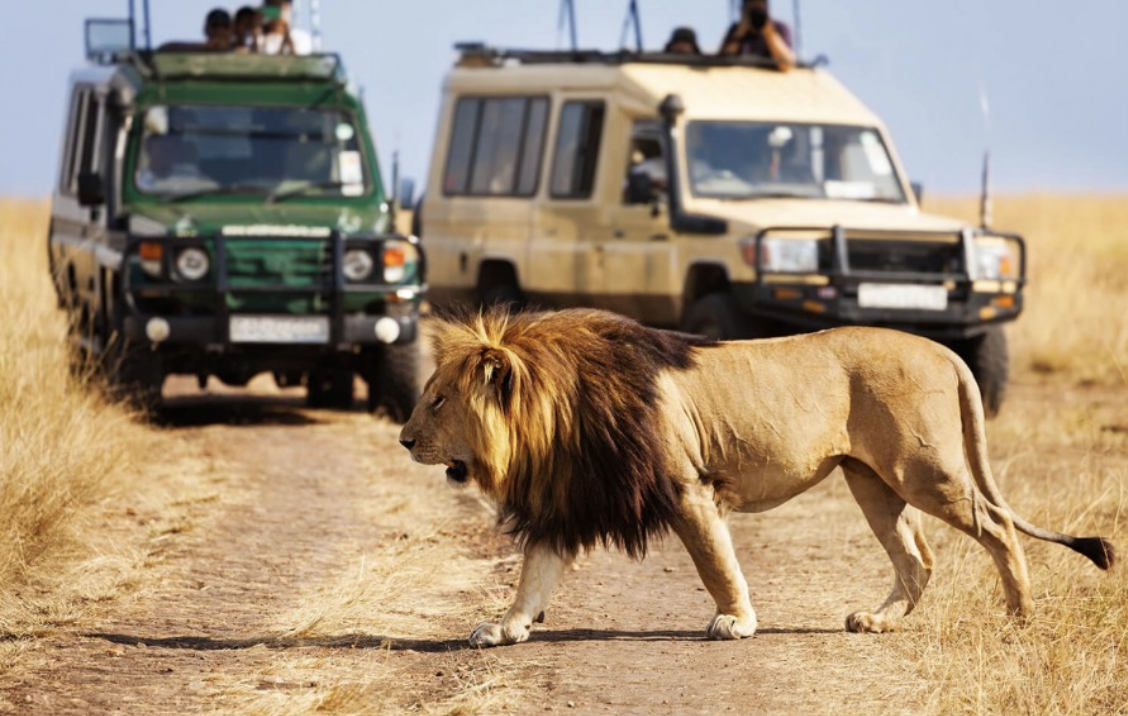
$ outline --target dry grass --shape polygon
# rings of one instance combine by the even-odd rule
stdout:
[[[993,224],[1000,229],[1018,231],[1026,236],[1029,260],[1026,311],[1011,330],[1013,364],[1016,369],[1061,374],[1071,379],[1125,385],[1128,381],[1128,285],[1124,278],[1128,265],[1128,196],[1030,196],[996,198]],[[928,200],[926,210],[962,218],[973,223],[978,221],[978,201],[971,199]]]
[[[41,572],[40,563],[51,554],[74,544],[75,517],[106,494],[113,478],[127,465],[141,429],[121,407],[108,404],[71,371],[68,358],[65,316],[57,310],[46,267],[47,203],[0,201],[0,261],[4,274],[0,287],[0,516],[0,585],[15,585]]]
[[[1012,401],[988,430],[997,478],[1013,507],[1038,524],[1081,535],[1102,534],[1120,546],[1122,563],[1128,547],[1124,510],[1128,496],[1128,375],[1128,284],[1121,279],[1128,271],[1128,200],[1122,197],[1041,197],[1002,198],[996,202],[996,225],[1026,234],[1031,260],[1027,312],[1011,330],[1012,362],[1020,380],[1040,385],[1028,402]],[[1024,714],[1111,714],[1128,712],[1128,582],[1123,567],[1106,575],[1069,550],[1023,538],[1031,564],[1037,612],[1030,625],[1018,626],[1003,616],[997,573],[979,546],[947,529],[931,529],[944,558],[911,628],[897,642],[928,683],[925,713]],[[931,201],[930,210],[973,218],[975,201]]]

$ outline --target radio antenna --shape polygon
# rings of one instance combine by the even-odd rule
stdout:
[[[991,128],[989,100],[985,86],[981,81],[980,88],[980,101],[987,137],[982,170],[981,182],[980,219],[981,228],[988,229],[993,221],[993,206],[990,181],[990,142]]]
[[[574,4],[574,0],[562,0],[558,25],[558,31],[562,31],[564,24],[567,23],[570,30],[570,36],[571,48],[573,52],[578,52],[578,43]]]
[[[640,55],[644,50],[640,17],[637,0],[630,0],[628,7],[627,15],[624,21],[620,43],[620,47],[625,48],[627,45],[627,38],[632,25],[634,29],[636,50]]]
[[[795,45],[795,57],[798,59],[803,57],[802,48],[802,30],[801,19],[800,0],[793,0],[794,39]]]

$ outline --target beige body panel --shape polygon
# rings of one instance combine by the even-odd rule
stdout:
[[[739,241],[773,225],[830,228],[840,225],[864,229],[959,230],[957,222],[921,214],[881,121],[830,75],[820,70],[801,69],[786,73],[745,67],[694,67],[630,63],[618,65],[588,64],[512,65],[455,68],[445,83],[445,99],[438,126],[423,219],[431,286],[437,300],[474,300],[484,262],[497,261],[513,266],[520,289],[538,306],[556,308],[581,305],[611,309],[649,323],[675,325],[682,321],[687,280],[697,265],[717,266],[730,281],[754,281],[756,272],[742,257]],[[682,123],[696,119],[830,123],[870,127],[882,136],[907,200],[899,206],[860,202],[769,199],[737,202],[695,198],[682,181],[681,201],[686,211],[726,219],[729,231],[717,237],[674,233],[664,206],[654,215],[650,206],[624,205],[623,194],[628,169],[631,131],[637,121],[658,120],[658,105],[670,93],[681,95],[687,108]],[[450,196],[443,191],[455,106],[460,97],[548,96],[551,105],[536,195],[526,198]],[[553,199],[549,191],[562,105],[569,100],[604,101],[606,112],[592,195],[582,200]],[[684,165],[684,150],[677,158]]]

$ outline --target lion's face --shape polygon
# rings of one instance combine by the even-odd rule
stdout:
[[[459,383],[439,370],[432,376],[410,418],[401,431],[400,441],[411,453],[413,460],[424,465],[446,464],[446,475],[453,483],[464,484],[471,478],[475,466],[476,418],[469,406],[465,396],[460,394]]]

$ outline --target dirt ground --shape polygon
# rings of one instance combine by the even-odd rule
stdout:
[[[566,579],[530,643],[482,652],[469,649],[465,640],[477,622],[500,615],[520,569],[511,541],[492,530],[492,516],[472,492],[447,486],[441,467],[415,466],[397,443],[397,426],[361,413],[305,409],[300,394],[261,387],[250,394],[214,389],[201,396],[191,382],[175,380],[165,387],[170,402],[154,429],[177,444],[165,467],[194,470],[193,488],[161,509],[136,507],[124,499],[104,505],[104,522],[125,548],[139,551],[141,566],[128,587],[67,625],[30,639],[26,649],[30,669],[0,694],[7,710],[27,714],[399,712],[512,713],[912,713],[928,689],[888,644],[897,635],[853,635],[842,630],[848,612],[877,606],[887,593],[893,571],[837,473],[806,495],[763,516],[735,516],[730,522],[761,625],[755,638],[722,644],[702,638],[713,607],[680,543],[670,537],[639,564],[616,553],[594,552]],[[1012,388],[1016,404],[1045,405],[1056,399],[1051,388],[1020,382]],[[155,482],[170,473],[154,469]]]

